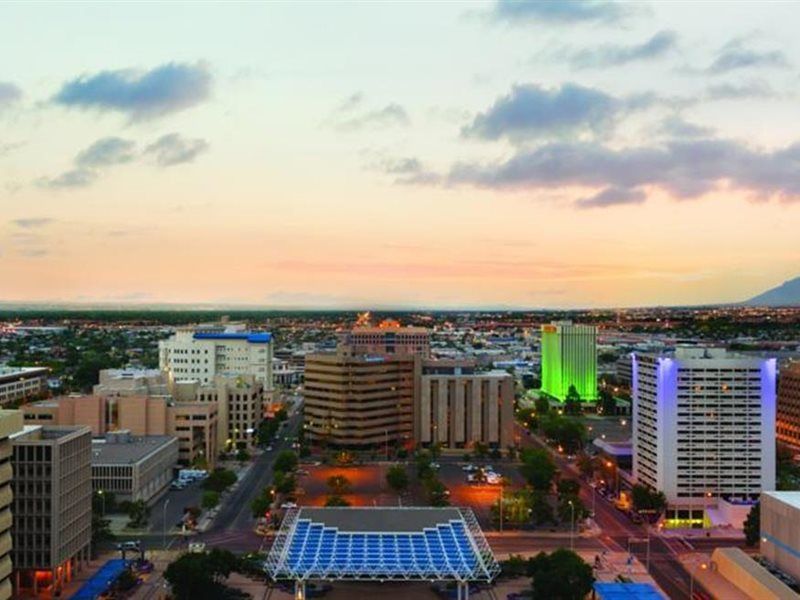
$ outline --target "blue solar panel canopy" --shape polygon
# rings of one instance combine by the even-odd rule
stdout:
[[[492,581],[501,571],[471,510],[455,508],[378,507],[374,508],[300,508],[287,511],[281,528],[276,537],[265,564],[266,570],[273,579],[314,580],[425,580]]]
[[[594,590],[597,596],[598,600],[666,600],[664,596],[656,590],[653,585],[646,583],[627,583],[605,582],[596,582],[594,585]]]
[[[128,561],[121,559],[111,559],[106,562],[90,579],[85,582],[72,598],[74,600],[95,600],[108,590],[114,582],[127,567]]]

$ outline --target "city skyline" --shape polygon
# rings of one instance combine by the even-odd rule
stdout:
[[[0,51],[23,58],[5,66],[0,79],[0,274],[6,284],[0,301],[20,303],[202,304],[308,308],[411,307],[574,308],[716,304],[742,301],[800,274],[797,224],[800,217],[800,130],[793,124],[800,46],[793,33],[796,11],[791,4],[726,4],[615,3],[601,1],[581,3],[316,4],[171,5],[9,4],[2,6]]]

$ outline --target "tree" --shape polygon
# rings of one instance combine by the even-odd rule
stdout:
[[[596,458],[582,451],[577,457],[576,464],[583,477],[588,478],[592,477],[597,469],[597,462]]]
[[[238,481],[236,474],[232,471],[222,468],[216,468],[203,482],[203,489],[214,491],[221,493]]]
[[[637,484],[632,487],[632,501],[634,508],[638,511],[652,511],[659,512],[663,511],[666,506],[666,498],[663,492],[653,490],[643,485]]]
[[[585,562],[579,555],[569,549],[560,549],[549,554],[541,553],[531,560],[529,564],[529,572],[533,578],[532,593],[532,598],[536,600],[582,600],[591,592],[594,579],[591,566]]]
[[[588,512],[581,500],[575,495],[566,494],[559,498],[558,515],[560,522],[572,523],[573,515],[575,523],[582,521],[588,516]]]
[[[545,395],[540,395],[536,400],[534,405],[536,413],[540,417],[545,415],[549,413],[550,408],[550,404],[548,399]]]
[[[597,406],[597,413],[605,415],[612,415],[616,414],[616,400],[612,393],[605,388],[601,388],[599,391],[599,400]]]
[[[110,520],[101,517],[99,513],[93,511],[92,516],[91,529],[91,552],[93,556],[96,556],[99,546],[106,542],[112,541],[115,537],[110,529]]]
[[[247,451],[246,449],[239,449],[236,454],[236,460],[240,462],[245,462],[249,460],[250,459],[250,455]]]
[[[327,497],[325,505],[327,507],[348,507],[352,504],[340,495],[336,494],[332,494]]]
[[[395,493],[400,494],[408,488],[409,480],[405,467],[401,465],[394,465],[388,469],[386,475],[386,481],[389,486]]]
[[[489,453],[489,449],[487,444],[478,441],[474,443],[474,453],[477,459],[485,459]]]
[[[273,471],[278,472],[278,471],[289,472],[296,469],[298,462],[298,457],[292,450],[284,450],[278,454],[273,465]]]
[[[135,529],[141,528],[146,525],[150,515],[150,508],[144,500],[139,500],[130,503],[128,509],[128,514],[129,520],[128,527]]]
[[[557,469],[550,456],[545,449],[524,449],[521,453],[522,464],[519,469],[521,473],[526,480],[535,490],[544,491],[550,491]]]
[[[433,470],[431,465],[432,461],[431,453],[421,449],[416,455],[415,460],[417,471],[417,475],[419,479],[425,479],[433,475]]]
[[[429,503],[431,506],[438,507],[449,505],[449,492],[446,487],[435,475],[431,475],[424,480],[424,485],[428,498]]]
[[[291,494],[295,491],[297,484],[296,477],[292,474],[288,474],[282,471],[277,471],[274,475],[273,482],[275,490],[278,493],[286,495]]]
[[[746,545],[752,547],[758,543],[761,535],[760,524],[760,503],[756,503],[750,510],[744,522],[743,530],[744,530]]]
[[[339,474],[330,476],[327,481],[327,484],[329,488],[334,495],[343,495],[349,493],[350,489],[350,480],[344,475]]]
[[[541,491],[534,491],[531,495],[530,503],[531,517],[532,520],[535,525],[542,525],[548,522],[554,524],[555,520],[552,507],[546,494]]]
[[[211,509],[217,506],[219,503],[220,493],[210,490],[208,490],[203,492],[201,500],[201,506],[206,509]]]
[[[564,413],[570,415],[577,415],[581,413],[582,409],[580,395],[574,385],[570,385],[569,389],[564,401]]]
[[[542,431],[546,437],[560,446],[566,452],[571,453],[579,451],[583,446],[586,435],[586,427],[581,421],[551,413],[542,420]]]
[[[164,574],[165,579],[169,582],[176,600],[217,600],[223,598],[230,597],[230,593],[223,582],[238,565],[238,559],[229,551],[216,548],[206,553],[188,553],[181,556],[175,561],[169,564]]]
[[[271,506],[273,498],[270,488],[264,488],[262,492],[251,501],[250,506],[254,518],[264,517],[269,510]]]

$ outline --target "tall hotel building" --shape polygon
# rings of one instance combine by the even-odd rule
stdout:
[[[355,355],[340,351],[328,354],[312,354],[306,356],[304,417],[307,435],[313,443],[326,444],[340,447],[361,448],[393,442],[403,444],[411,441],[415,387],[415,369],[418,362],[412,355],[391,356]]]
[[[351,353],[356,354],[416,355],[423,356],[429,356],[431,335],[429,329],[422,327],[401,327],[398,322],[391,320],[385,320],[377,326],[358,326],[340,334],[339,339],[340,346],[348,348]]]
[[[13,469],[12,465],[13,455],[11,436],[23,428],[23,421],[22,414],[17,411],[0,410],[0,600],[6,600],[12,597],[12,586],[11,582],[12,568],[12,538],[11,531],[13,522],[11,509],[13,497],[12,486],[12,479]]]
[[[567,396],[570,387],[574,386],[582,401],[596,401],[598,396],[597,389],[597,327],[588,325],[576,325],[569,321],[561,321],[542,326],[541,339],[542,391],[549,396],[563,402]]]
[[[761,491],[774,490],[775,464],[776,360],[729,356],[724,349],[680,348],[673,355],[633,354],[633,471],[636,482],[665,493],[668,504],[667,526],[679,526],[733,523],[749,509],[748,503],[757,500]]]
[[[790,446],[796,450],[800,449],[800,361],[781,368],[778,387],[777,418],[777,442]]]
[[[262,383],[265,390],[269,391],[273,389],[272,361],[273,357],[273,339],[270,333],[246,331],[242,325],[230,324],[215,324],[177,330],[173,337],[159,342],[159,365],[162,370],[167,370],[174,380],[197,380],[203,384],[212,383],[217,375],[233,374],[253,375]]]

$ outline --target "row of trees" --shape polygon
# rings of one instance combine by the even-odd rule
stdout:
[[[446,487],[439,479],[436,470],[433,465],[433,458],[430,452],[426,450],[421,450],[416,453],[415,462],[417,473],[417,477],[425,492],[429,505],[439,507],[449,505],[449,491]]]
[[[277,455],[273,464],[273,483],[271,487],[264,488],[259,495],[252,500],[250,506],[253,516],[258,517],[264,516],[269,510],[277,494],[290,497],[296,490],[297,482],[295,471],[299,462],[297,454],[290,450],[284,450]]]

